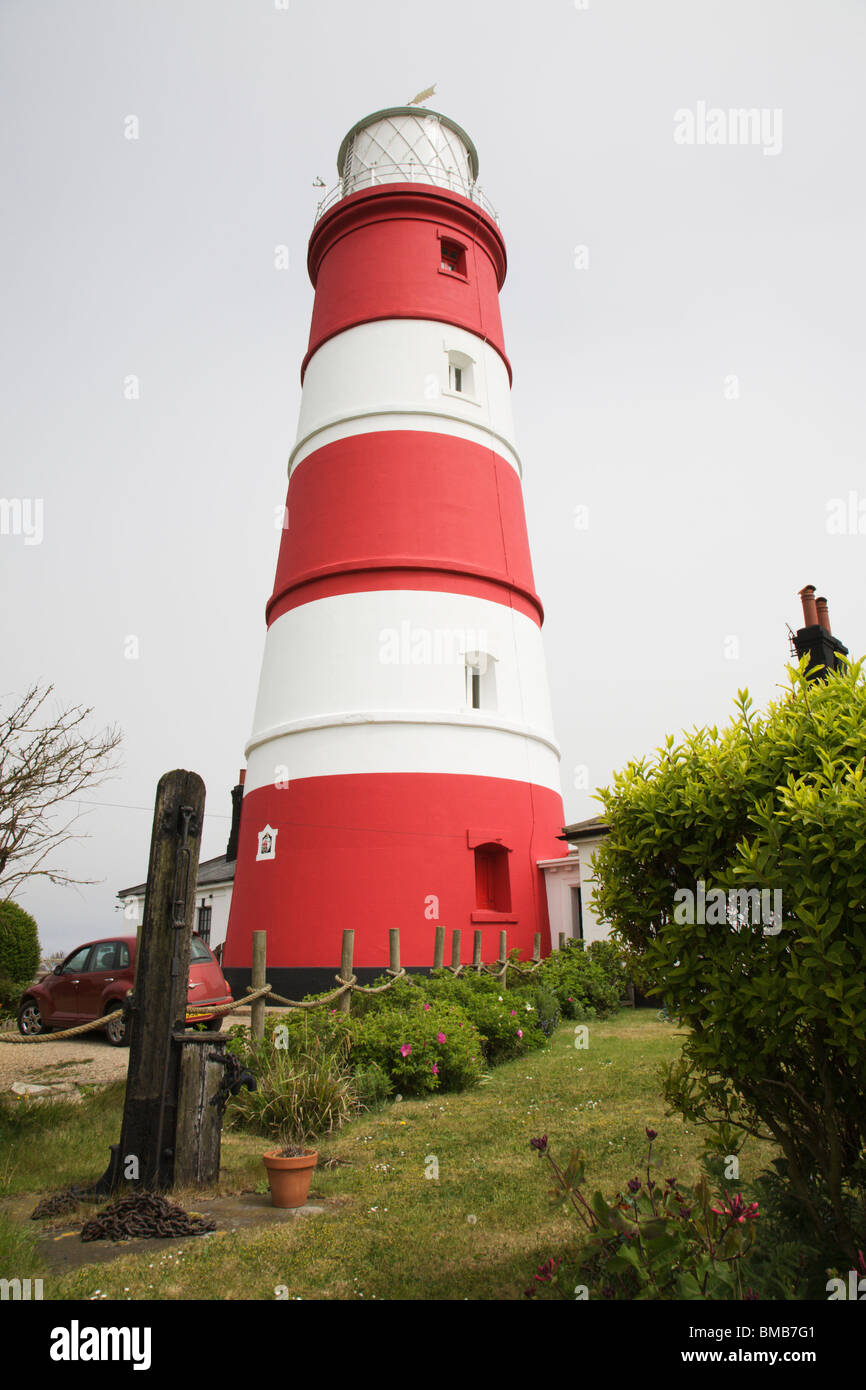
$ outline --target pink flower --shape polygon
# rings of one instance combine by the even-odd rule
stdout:
[[[515,1016],[516,1014],[516,1010],[512,1009],[511,1012],[511,1016]]]
[[[431,1006],[430,1006],[429,1002],[425,1002],[423,1008],[424,1006],[424,1011],[429,1011]]]
[[[437,1035],[437,1042],[442,1043],[446,1042],[446,1035],[440,1031]]]
[[[519,1029],[517,1031],[517,1037],[522,1039],[523,1035],[523,1030]]]
[[[439,1074],[438,1064],[434,1062],[432,1065],[432,1072],[435,1076]]]
[[[412,1049],[410,1044],[403,1044],[400,1049],[401,1054],[404,1058],[411,1054]]]

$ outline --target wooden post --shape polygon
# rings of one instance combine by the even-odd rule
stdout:
[[[156,796],[145,902],[136,969],[127,1082],[120,1144],[105,1179],[113,1186],[164,1188],[172,1185],[176,1136],[178,1088],[182,1045],[172,1036],[185,1026],[194,902],[205,797],[204,781],[194,772],[174,770],[161,777]]]
[[[533,958],[532,956],[533,962],[538,962],[541,957],[541,933],[535,933],[534,935]]]
[[[263,930],[253,931],[251,982],[253,989],[261,988],[266,982],[266,951],[267,933]],[[260,1041],[264,1039],[266,996],[262,996],[251,1004],[251,1030],[253,1038]]]
[[[565,932],[560,931],[558,934],[558,950],[564,950],[565,946]]]
[[[341,980],[346,982],[352,979],[353,970],[354,930],[344,928],[342,936],[342,946],[340,976]],[[351,1009],[351,990],[347,990],[339,999],[338,1004],[340,1012],[349,1013]]]
[[[178,1100],[177,1141],[174,1168],[174,1183],[178,1186],[209,1185],[218,1182],[220,1166],[222,1112],[213,1102],[225,1075],[224,1067],[209,1057],[212,1052],[224,1055],[227,1038],[221,1034],[196,1033],[189,1035],[189,1042],[183,1043]]]
[[[435,927],[435,935],[433,969],[442,969],[444,964],[445,929],[443,925]]]
[[[400,939],[399,928],[391,928],[389,932],[390,971],[396,974],[400,972]]]
[[[476,929],[473,935],[473,967],[477,972],[481,970],[482,966],[482,930]]]
[[[505,930],[501,930],[499,934],[500,943],[499,954],[499,963],[500,967],[499,974],[499,978],[503,984],[507,984],[507,934]]]
[[[461,929],[452,929],[451,969],[455,969],[460,966],[461,943]]]

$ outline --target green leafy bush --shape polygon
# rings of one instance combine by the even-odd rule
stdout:
[[[528,992],[506,989],[490,975],[467,972],[456,977],[444,971],[434,973],[425,983],[424,988],[430,999],[449,1000],[458,1004],[470,1018],[481,1036],[483,1056],[489,1065],[494,1066],[545,1046],[545,1039],[532,998]]]
[[[563,1016],[570,1019],[604,1018],[617,1010],[622,992],[620,969],[611,969],[605,956],[592,955],[584,950],[581,944],[574,944],[553,953],[545,959],[536,975],[538,984],[550,990],[556,996]]]
[[[29,984],[38,971],[41,957],[36,920],[15,902],[7,900],[0,902],[0,975],[20,987],[19,992]]]
[[[533,1001],[536,1012],[539,1027],[545,1038],[550,1038],[559,1024],[562,1016],[557,997],[550,989],[544,986],[538,986],[533,992]]]
[[[377,1063],[370,1063],[356,1066],[353,1072],[354,1087],[360,1103],[365,1110],[374,1110],[382,1106],[394,1093],[395,1087],[386,1070]]]
[[[412,1007],[384,1006],[352,1020],[352,1064],[357,1069],[377,1065],[402,1095],[420,1095],[439,1090],[459,1090],[476,1084],[483,1071],[480,1036],[471,1019],[458,1005],[442,1000],[428,1001],[419,993]]]
[[[596,855],[593,905],[628,952],[630,968],[640,988],[657,993],[688,1031],[681,1061],[670,1068],[665,1088],[667,1101],[693,1123],[734,1128],[778,1143],[787,1162],[786,1178],[817,1238],[825,1232],[825,1214],[817,1194],[825,1191],[835,1231],[852,1260],[863,1239],[851,1225],[847,1198],[866,1192],[863,1155],[866,1150],[866,834],[866,683],[862,661],[815,683],[806,680],[805,662],[789,669],[790,687],[760,716],[746,691],[740,691],[730,727],[695,730],[677,745],[672,735],[654,759],[630,764],[602,795],[609,830]],[[751,905],[763,892],[774,905],[770,920]]]

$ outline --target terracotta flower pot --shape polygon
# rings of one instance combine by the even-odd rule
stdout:
[[[282,1156],[277,1149],[263,1153],[263,1160],[267,1171],[273,1206],[281,1208],[294,1208],[304,1205],[310,1185],[313,1171],[317,1164],[319,1154],[315,1151],[294,1157]]]

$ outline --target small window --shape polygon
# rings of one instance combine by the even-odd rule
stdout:
[[[511,906],[508,860],[508,851],[500,845],[486,844],[475,848],[476,907],[483,911],[510,912]]]
[[[471,710],[493,710],[496,705],[495,659],[486,652],[472,652],[466,654],[466,703]]]
[[[474,369],[473,359],[463,352],[455,350],[448,350],[448,388],[451,393],[464,395],[474,398],[475,392]]]
[[[190,956],[191,963],[196,962],[203,962],[211,960],[211,953],[208,948],[195,934],[191,939]]]
[[[462,277],[466,277],[466,249],[462,244],[442,238],[441,242],[440,261],[440,269],[445,272],[456,274]]]
[[[197,909],[197,921],[196,932],[206,944],[210,939],[212,908],[203,902]]]

